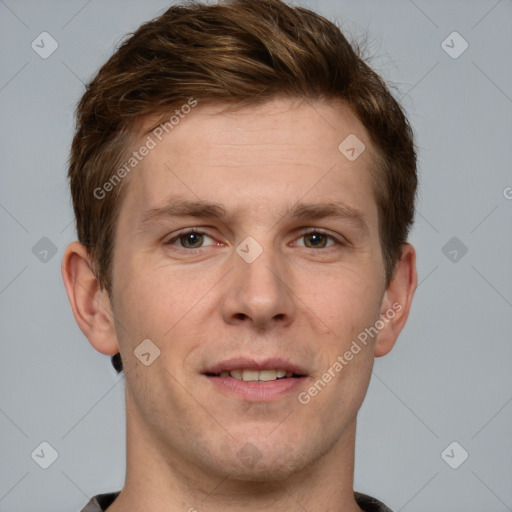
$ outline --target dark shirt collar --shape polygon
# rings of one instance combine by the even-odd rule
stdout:
[[[87,505],[83,508],[81,512],[104,512],[114,501],[120,493],[120,492],[101,494],[92,498]],[[354,494],[356,502],[361,509],[365,512],[393,512],[388,507],[376,499],[366,495],[356,492]]]

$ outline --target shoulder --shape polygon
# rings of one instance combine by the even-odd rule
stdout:
[[[365,512],[391,512],[393,511],[384,504],[378,500],[370,496],[363,494],[355,492],[354,494],[356,502],[361,508]]]
[[[114,501],[120,493],[120,491],[117,492],[100,494],[92,498],[80,512],[104,512]]]

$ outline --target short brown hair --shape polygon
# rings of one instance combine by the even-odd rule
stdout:
[[[367,129],[377,156],[372,176],[379,215],[379,231],[387,283],[391,280],[414,217],[414,205],[417,185],[416,158],[412,130],[402,109],[378,74],[371,69],[334,24],[307,9],[289,6],[279,0],[229,0],[216,5],[207,5],[195,2],[171,6],[164,14],[142,25],[117,50],[88,85],[76,111],[77,124],[70,157],[69,175],[79,241],[87,246],[99,281],[110,294],[114,234],[125,183],[120,183],[101,199],[97,199],[94,191],[109,181],[126,155],[129,143],[142,116],[155,115],[162,117],[194,98],[200,103],[205,102],[241,106],[258,104],[280,96],[341,103],[351,109]]]

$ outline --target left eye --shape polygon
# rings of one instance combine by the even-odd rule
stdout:
[[[186,249],[195,249],[203,247],[206,239],[210,239],[213,243],[214,242],[212,238],[202,232],[196,231],[189,231],[191,232],[182,233],[166,242],[166,245],[173,245],[177,242],[179,242],[179,246]]]
[[[298,240],[305,240],[304,246],[308,248],[323,248],[331,246],[337,243],[333,236],[328,235],[324,233],[316,231],[313,231],[302,234]],[[332,242],[328,245],[328,241]]]

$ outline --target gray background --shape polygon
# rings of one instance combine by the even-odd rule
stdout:
[[[411,238],[418,251],[419,284],[409,322],[391,354],[376,361],[373,379],[359,418],[355,478],[355,489],[376,495],[396,511],[512,511],[512,340],[512,246],[511,236],[512,199],[512,71],[512,4],[510,0],[439,1],[413,0],[377,1],[318,0],[302,3],[341,23],[342,28],[356,38],[368,31],[372,65],[397,87],[396,91],[410,115],[420,149],[421,184],[416,225]],[[26,1],[0,0],[1,58],[0,67],[0,130],[1,152],[0,227],[2,232],[0,278],[1,351],[0,366],[0,511],[78,511],[92,495],[122,488],[125,470],[123,380],[113,371],[108,358],[94,351],[74,323],[60,275],[60,262],[65,246],[75,237],[66,177],[66,163],[72,134],[74,106],[88,81],[125,34],[161,12],[170,2],[156,0],[134,1]],[[48,59],[42,59],[30,46],[42,31],[48,31],[60,46]],[[30,455],[45,440],[58,452],[58,459],[45,471]],[[470,46],[457,58],[452,58],[440,44],[456,30]],[[459,462],[464,448],[470,457],[455,470],[444,461]],[[461,39],[447,38],[452,53],[463,48]],[[460,444],[445,458],[440,455],[453,440]],[[442,249],[453,236],[459,239]]]

